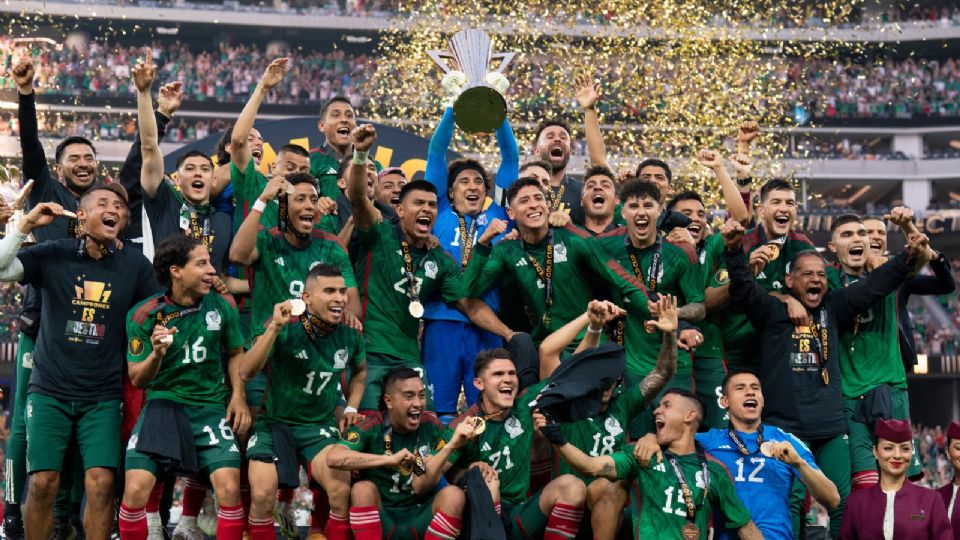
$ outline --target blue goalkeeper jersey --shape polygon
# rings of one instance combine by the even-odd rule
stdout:
[[[790,506],[790,495],[794,480],[799,478],[799,471],[792,466],[764,455],[759,451],[758,432],[750,433],[735,432],[737,436],[750,454],[744,454],[725,428],[712,430],[696,435],[696,439],[706,451],[722,462],[732,475],[736,492],[750,513],[753,521],[766,539],[792,540],[793,534]],[[812,454],[805,444],[793,435],[773,426],[763,424],[761,429],[763,440],[772,442],[789,441],[800,455],[812,468],[819,470]],[[736,532],[717,529],[715,539],[727,539],[736,538]],[[713,521],[722,525],[723,521]]]

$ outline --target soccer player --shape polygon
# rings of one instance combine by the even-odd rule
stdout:
[[[880,471],[879,482],[870,488],[854,492],[849,500],[840,538],[844,540],[883,538],[924,538],[934,540],[952,540],[953,536],[950,521],[940,496],[933,490],[915,485],[907,479],[909,464],[913,458],[913,434],[909,422],[902,420],[886,420],[880,419],[874,429],[877,439],[873,448]]]
[[[657,158],[645,158],[637,167],[635,174],[637,179],[655,184],[663,198],[663,203],[670,197],[672,190],[671,184],[672,180],[672,171],[669,165],[664,160]]]
[[[330,508],[326,536],[333,540],[346,540],[350,533],[347,517],[350,488],[349,473],[328,467],[326,457],[339,440],[338,433],[362,419],[357,413],[366,380],[365,351],[359,332],[342,324],[347,298],[346,283],[339,269],[333,265],[321,263],[313,267],[307,275],[302,300],[306,307],[303,313],[292,315],[292,301],[275,304],[272,317],[245,356],[240,371],[242,377],[248,380],[268,365],[269,377],[262,411],[257,416],[254,431],[247,448],[252,501],[249,518],[251,540],[271,540],[275,537],[273,511],[279,482],[290,488],[299,484],[298,462],[303,464],[327,494]],[[333,413],[339,399],[338,382],[347,369],[350,373],[347,406],[338,424]]]
[[[76,215],[83,232],[80,238],[44,242],[17,253],[18,248],[29,234],[63,216],[64,208],[56,203],[38,203],[18,224],[17,231],[0,241],[0,279],[33,285],[40,293],[44,308],[26,406],[28,472],[30,476],[25,528],[29,539],[48,539],[52,525],[51,511],[68,445],[75,436],[84,466],[87,500],[84,523],[87,537],[102,540],[108,537],[113,515],[113,480],[119,460],[120,434],[120,403],[123,385],[124,315],[133,304],[157,291],[157,287],[150,263],[137,251],[117,248],[113,245],[127,215],[121,186],[113,184],[92,186],[82,195]]]
[[[310,150],[310,173],[319,180],[319,189],[321,196],[335,200],[339,194],[338,180],[340,171],[339,164],[342,159],[350,156],[353,143],[352,134],[357,126],[356,119],[356,114],[351,103],[346,97],[336,96],[327,101],[322,107],[319,114],[318,127],[325,139],[322,147],[317,147]],[[375,165],[378,171],[380,165]]]
[[[648,329],[661,332],[662,342],[656,366],[637,386],[622,387],[618,381],[602,394],[600,416],[541,430],[552,443],[561,445],[568,441],[589,456],[607,455],[622,447],[626,438],[626,430],[632,418],[641,413],[672,378],[677,362],[676,332],[677,326],[676,299],[668,295],[662,295],[659,300],[659,320],[646,322]],[[602,478],[585,477],[561,459],[557,463],[557,474],[575,474],[587,484],[586,504],[589,510],[593,539],[613,539],[619,529],[624,506],[628,497],[626,483]],[[625,312],[610,302],[591,301],[585,313],[545,339],[540,348],[541,372],[545,381],[559,365],[561,352],[586,325],[587,333],[578,348],[578,352],[598,345],[601,331],[605,324]],[[540,413],[534,413],[535,422]]]
[[[98,178],[99,166],[94,146],[87,138],[75,136],[67,137],[56,146],[54,157],[54,169],[51,173],[39,135],[33,84],[36,73],[31,57],[26,57],[16,64],[10,72],[18,90],[18,105],[17,118],[20,129],[23,178],[34,180],[25,203],[25,213],[42,202],[55,202],[68,211],[75,212],[80,198]],[[4,531],[8,538],[23,539],[23,524],[20,505],[27,473],[26,450],[25,404],[42,313],[40,295],[29,285],[26,289],[20,311],[20,329],[17,348],[17,381],[11,432],[6,453],[8,485],[5,490]],[[69,218],[61,217],[34,232],[35,241],[41,242],[68,238]],[[57,529],[71,527],[58,517]]]
[[[534,434],[530,403],[535,397],[527,394],[518,397],[519,383],[515,365],[507,349],[493,349],[480,352],[474,366],[475,379],[473,383],[480,392],[479,401],[449,425],[440,440],[446,446],[469,430],[459,426],[464,423],[474,423],[469,443],[448,452],[442,445],[438,451],[448,454],[439,471],[455,482],[468,468],[479,467],[486,475],[497,476],[499,484],[498,493],[491,493],[496,508],[502,519],[509,539],[540,538],[547,540],[571,539],[576,536],[582,516],[586,493],[584,482],[573,475],[563,475],[553,480],[540,491],[528,497],[530,485],[530,457]],[[484,421],[481,429],[478,417]]]
[[[395,205],[399,203],[399,193],[402,188],[407,182],[406,175],[400,167],[389,167],[377,173],[376,190],[375,199],[383,204],[391,205]]]
[[[214,167],[210,157],[199,151],[191,151],[183,154],[177,160],[178,189],[171,183],[164,180],[163,157],[159,144],[158,130],[153,110],[151,89],[156,73],[149,47],[144,61],[140,61],[132,70],[132,75],[137,91],[138,113],[143,161],[140,181],[145,197],[143,202],[152,235],[150,243],[144,242],[144,252],[149,259],[154,254],[154,247],[172,235],[188,235],[198,239],[211,250],[211,262],[218,277],[223,270],[233,230],[230,216],[212,209],[210,199]]]
[[[580,199],[583,188],[583,183],[567,175],[567,168],[571,153],[571,138],[569,125],[558,120],[546,120],[539,125],[534,138],[535,144],[533,155],[538,159],[547,161],[551,164],[550,177],[550,183],[547,191],[549,198],[549,212],[560,211],[573,216],[582,216],[582,208],[580,204]],[[582,219],[575,219],[576,222],[582,222]]]
[[[613,172],[605,165],[591,166],[584,174],[584,183],[580,202],[584,215],[583,228],[595,236],[613,231],[624,224],[621,217],[618,223],[617,216],[617,208],[619,204],[618,190]]]
[[[758,340],[753,346],[760,361],[760,379],[771,392],[765,417],[768,422],[797,436],[809,446],[828,478],[836,485],[841,496],[841,504],[830,512],[830,526],[834,535],[838,534],[843,512],[843,504],[850,490],[850,452],[845,435],[848,427],[843,411],[840,363],[841,333],[852,331],[860,317],[903,283],[909,269],[917,262],[925,262],[929,254],[924,235],[913,235],[907,250],[872,272],[868,278],[846,288],[828,291],[825,264],[818,252],[809,250],[797,252],[790,262],[785,284],[791,295],[802,304],[810,323],[799,325],[792,320],[784,303],[768,294],[752,276],[742,248],[743,226],[730,218],[724,225],[721,234],[726,246],[724,257],[730,276],[730,293],[736,306],[740,306],[757,332]]]
[[[744,370],[730,371],[723,381],[721,403],[728,413],[729,423],[725,428],[714,428],[695,437],[705,450],[718,459],[733,473],[734,487],[764,538],[788,540],[794,537],[790,507],[790,499],[794,481],[797,477],[805,484],[816,500],[828,508],[835,508],[841,500],[835,485],[820,470],[808,448],[796,437],[774,426],[761,423],[764,401],[760,380],[754,373]],[[725,532],[719,530],[716,538],[727,538]]]
[[[728,528],[737,529],[740,539],[758,539],[763,538],[734,489],[731,473],[722,463],[706,452],[695,438],[704,409],[695,395],[684,389],[672,388],[666,390],[654,412],[657,444],[666,459],[657,464],[645,467],[638,463],[638,458],[629,447],[609,455],[589,456],[570,443],[556,445],[561,456],[574,468],[589,476],[633,481],[635,488],[632,536],[638,540],[644,538],[707,539],[712,512],[719,510]],[[539,431],[548,426],[546,417],[538,416],[536,424]]]
[[[528,162],[519,168],[519,177],[532,177],[540,181],[544,189],[549,189],[553,168],[552,164],[544,159],[537,159]]]
[[[126,477],[119,517],[119,528],[122,539],[145,540],[149,534],[145,506],[156,481],[166,474],[178,472],[176,466],[208,476],[216,494],[218,506],[217,537],[237,540],[242,537],[244,523],[239,484],[241,459],[234,432],[246,432],[251,422],[238,372],[243,344],[236,308],[231,300],[211,292],[216,272],[207,247],[201,240],[190,236],[174,235],[158,245],[154,261],[158,281],[168,290],[145,299],[130,310],[127,320],[127,356],[129,376],[135,386],[147,389],[146,403],[126,449]],[[226,351],[232,393],[225,387],[221,351]]]
[[[457,306],[478,327],[508,340],[514,333],[503,324],[486,304],[474,298],[466,298],[461,290],[460,265],[438,247],[429,248],[430,235],[437,216],[438,200],[436,188],[427,181],[412,181],[402,188],[397,211],[399,227],[378,218],[373,202],[366,195],[366,174],[367,152],[376,140],[376,132],[372,125],[363,125],[354,130],[354,156],[348,169],[347,195],[353,207],[353,218],[360,245],[356,267],[361,285],[364,332],[368,357],[368,378],[362,406],[363,410],[375,410],[381,393],[383,377],[391,367],[407,366],[421,372],[422,366],[418,337],[421,318],[424,314],[424,303],[436,298]]]
[[[319,198],[314,177],[307,173],[293,173],[285,177],[275,176],[266,185],[238,231],[230,248],[230,260],[250,268],[253,274],[252,320],[256,328],[271,315],[274,305],[287,299],[299,297],[304,289],[303,277],[317,262],[328,262],[339,267],[348,288],[347,316],[354,321],[359,309],[357,286],[346,250],[334,235],[315,229],[314,225],[317,219]],[[278,228],[260,231],[261,216],[268,204],[275,199],[281,199]]]
[[[435,470],[441,463],[429,454],[438,446],[443,428],[435,416],[426,410],[426,387],[417,372],[407,366],[390,369],[384,378],[384,390],[379,411],[346,431],[338,445],[327,456],[327,465],[339,470],[360,471],[360,479],[351,487],[350,525],[356,540],[378,540],[382,538],[440,540],[458,537],[462,525],[461,518],[465,502],[463,490],[449,485],[436,490],[441,475]],[[452,451],[468,441],[466,425],[447,445]]]
[[[798,323],[805,317],[802,305],[784,293],[786,266],[799,251],[815,249],[811,242],[803,235],[792,230],[797,214],[796,194],[792,185],[784,180],[775,179],[767,182],[760,188],[760,201],[758,213],[758,224],[744,235],[744,249],[749,257],[749,266],[757,281],[769,293],[774,293],[785,302]],[[731,302],[729,291],[729,272],[723,266],[721,256],[720,266],[715,270],[705,295],[708,300],[706,307],[708,311],[716,314],[715,320],[723,337],[724,358],[728,367],[744,367],[757,371],[759,359],[755,353],[758,337],[742,311],[743,306]],[[718,244],[723,242],[719,234],[708,239],[707,251],[711,253],[721,251]]]

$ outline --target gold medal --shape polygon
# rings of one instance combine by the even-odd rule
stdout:
[[[486,426],[486,421],[481,417],[475,417],[474,420],[475,429],[474,433],[478,435],[484,433]]]
[[[770,256],[770,261],[774,261],[779,257],[781,249],[780,245],[776,243],[768,243],[766,245],[770,251],[771,255]]]
[[[424,313],[424,307],[422,303],[417,300],[412,300],[409,305],[408,310],[411,316],[418,319],[423,317]]]
[[[695,524],[691,523],[687,523],[682,527],[681,531],[681,535],[684,540],[698,540],[700,537],[700,533],[699,529]]]
[[[403,464],[401,464],[399,468],[400,473],[404,476],[408,476],[410,475],[412,471],[410,467]]]

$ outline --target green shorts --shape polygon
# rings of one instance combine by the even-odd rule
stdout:
[[[245,383],[245,392],[247,405],[251,407],[260,407],[263,405],[264,397],[267,385],[267,377],[265,371],[263,370],[256,374],[253,378]]]
[[[844,399],[844,407],[849,429],[849,441],[851,460],[851,470],[853,474],[877,470],[877,463],[872,451],[874,443],[873,431],[872,427],[854,420],[853,416],[859,399]],[[910,419],[908,394],[906,390],[899,388],[891,387],[892,419],[906,420]],[[908,477],[913,477],[921,474],[922,470],[918,449],[915,449],[908,471]]]
[[[539,506],[540,497],[542,492],[538,492],[520,504],[514,505],[503,502],[502,507],[502,520],[508,537],[512,540],[530,540],[542,538],[546,528],[548,516],[544,515]]]
[[[182,407],[192,427],[199,471],[202,476],[208,476],[213,472],[221,468],[241,468],[241,457],[232,428],[226,421],[226,407],[187,405]],[[126,449],[126,470],[145,470],[155,475],[159,472],[155,461],[135,448],[143,420],[141,413]]]
[[[396,367],[409,367],[419,373],[427,389],[427,410],[434,411],[432,387],[428,381],[423,365],[418,362],[405,361],[393,356],[380,353],[372,353],[368,352],[366,357],[367,365],[366,385],[359,410],[379,410],[379,402],[382,392],[383,379],[390,370]]]
[[[679,370],[663,389],[651,402],[649,406],[642,411],[630,421],[628,432],[630,440],[636,440],[644,435],[655,431],[653,412],[657,407],[666,390],[672,388],[681,388],[690,391],[694,390],[694,380],[691,368],[687,367]],[[646,374],[641,375],[629,372],[625,373],[624,384],[627,388],[638,385]]]
[[[26,405],[27,454],[27,473],[42,471],[62,471],[64,458],[71,441],[74,436],[80,452],[84,470],[96,467],[117,469],[120,456],[121,399],[99,402],[63,401],[37,393],[28,393]]]
[[[391,540],[418,540],[423,538],[434,516],[431,499],[418,505],[410,506],[394,506],[390,507],[381,505],[379,513],[384,538]]]
[[[291,425],[296,446],[296,451],[301,464],[310,472],[309,466],[313,459],[326,447],[340,442],[339,429],[334,425]],[[253,433],[247,444],[247,455],[249,459],[273,462],[275,456],[271,425],[271,421],[264,418],[258,418],[255,424]]]

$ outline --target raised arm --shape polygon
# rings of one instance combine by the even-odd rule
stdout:
[[[597,166],[607,166],[606,151],[596,107],[599,97],[598,89],[592,77],[583,73],[576,79],[576,99],[584,113],[584,125],[587,148],[590,165]]]
[[[431,137],[428,148],[426,168],[424,179],[432,183],[438,190],[441,200],[447,192],[447,163],[446,156],[449,146],[454,134],[455,126],[453,109],[450,105],[445,110]]]
[[[251,131],[258,111],[263,101],[271,89],[280,83],[288,70],[288,58],[277,58],[270,63],[245,106],[235,124],[231,136],[230,147],[231,162],[241,171],[245,170],[252,156],[248,143],[248,138]]]
[[[141,186],[145,195],[150,198],[154,198],[163,181],[163,158],[159,143],[158,127],[154,115],[151,89],[156,73],[156,67],[152,62],[151,50],[147,48],[144,60],[139,61],[132,71],[132,77],[137,90],[138,119],[141,143],[142,164],[140,178]]]
[[[504,190],[508,189],[511,184],[519,177],[519,164],[520,158],[518,145],[511,126],[508,119],[504,119],[503,123],[496,129],[496,137],[500,153],[500,162],[496,177],[495,186]],[[494,198],[492,193],[490,198]]]
[[[718,181],[729,217],[734,219],[746,228],[751,216],[749,210],[744,202],[737,185],[731,178],[724,164],[719,152],[712,150],[701,150],[697,155],[697,160],[703,165],[711,169]]]
[[[458,424],[450,441],[437,451],[426,457],[424,462],[425,474],[413,477],[412,488],[415,493],[420,494],[428,492],[436,486],[441,476],[447,472],[452,466],[449,460],[451,454],[476,438],[475,429],[476,425],[468,418]]]
[[[24,179],[31,179],[37,181],[46,181],[49,177],[49,172],[43,147],[39,137],[34,88],[35,68],[30,57],[25,57],[12,69],[11,73],[18,90],[18,123],[19,127]],[[38,185],[35,190],[37,194],[41,194],[46,186]]]
[[[610,301],[593,300],[588,303],[587,310],[581,315],[549,335],[540,344],[540,378],[544,379],[550,376],[560,364],[560,357],[563,350],[573,342],[586,326],[588,330],[575,351],[579,352],[598,346],[604,325],[608,322],[622,316],[626,315],[626,311]]]
[[[544,435],[558,452],[563,460],[575,470],[587,476],[605,478],[613,480],[618,479],[617,463],[611,455],[589,456],[579,449],[562,438],[562,434],[559,428],[559,424],[548,422],[547,418],[540,412],[533,412],[533,417],[535,429]]]
[[[770,309],[772,305],[779,305],[780,301],[769,296],[755,280],[747,264],[742,248],[741,241],[744,231],[743,226],[735,220],[728,218],[721,231],[726,248],[723,254],[730,280],[728,290],[732,303],[740,308],[758,330],[764,327],[769,320]]]
[[[501,337],[508,342],[514,333],[507,325],[502,322],[494,311],[483,301],[477,298],[463,298],[458,301],[457,306],[470,320],[474,324],[480,328]]]
[[[257,249],[257,238],[260,228],[260,220],[264,209],[269,202],[273,200],[286,189],[287,183],[283,176],[277,175],[270,179],[261,194],[251,208],[234,237],[229,250],[229,259],[234,262],[246,266],[253,264],[259,257]]]
[[[677,330],[679,323],[677,303],[676,297],[669,295],[661,295],[658,300],[658,319],[644,322],[645,330],[651,333],[655,331],[661,332],[662,342],[656,364],[653,369],[642,379],[639,386],[644,402],[649,404],[653,400],[672,378],[676,371],[678,358],[677,335]]]
[[[272,350],[280,331],[290,319],[291,307],[289,300],[275,305],[272,318],[268,322],[264,333],[257,337],[252,346],[243,356],[238,369],[239,375],[243,382],[251,381],[263,368]]]
[[[829,509],[836,508],[840,503],[840,497],[837,487],[826,476],[823,472],[810,466],[807,460],[798,453],[793,443],[788,440],[771,442],[770,454],[773,458],[792,466],[799,472],[802,481],[818,501]]]
[[[932,276],[923,275],[914,277],[909,279],[906,284],[906,289],[907,295],[917,294],[920,295],[941,295],[952,294],[956,289],[956,281],[950,266],[949,260],[941,252],[935,254],[929,263],[929,266],[933,273]]]
[[[361,230],[370,229],[376,221],[377,211],[373,203],[366,195],[367,185],[366,170],[369,151],[376,141],[377,135],[374,126],[368,124],[356,127],[352,134],[354,153],[347,171],[346,181],[347,185],[346,192],[347,199],[351,202],[353,208],[354,228]]]
[[[143,160],[141,149],[141,138],[139,128],[126,158],[118,173],[118,180],[127,191],[132,206],[135,201],[142,201],[141,175]],[[162,86],[158,93],[158,105],[154,115],[157,128],[157,136],[158,140],[163,138],[166,126],[181,105],[183,94],[181,82],[173,82]]]

